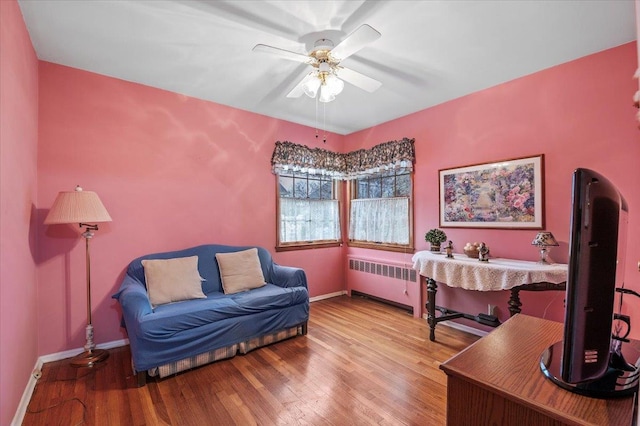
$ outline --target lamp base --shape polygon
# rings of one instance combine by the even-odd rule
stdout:
[[[548,262],[548,249],[545,247],[541,247],[540,250],[540,259],[537,263],[539,264],[548,265],[554,262]]]
[[[85,351],[78,355],[72,358],[70,362],[71,366],[76,367],[93,367],[97,363],[105,361],[109,356],[109,352],[105,350],[101,349],[92,349],[94,350]]]

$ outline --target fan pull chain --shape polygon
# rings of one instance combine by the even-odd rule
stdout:
[[[317,140],[319,136],[318,127],[318,97],[315,97],[315,137]]]
[[[327,144],[326,143],[327,138],[326,133],[326,103],[323,103],[323,134],[324,132],[323,143]]]

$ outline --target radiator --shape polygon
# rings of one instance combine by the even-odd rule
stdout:
[[[358,271],[373,274],[405,281],[417,282],[417,272],[413,269],[408,268],[405,266],[397,266],[370,260],[365,260],[350,258],[349,261],[349,270]]]
[[[407,263],[352,256],[348,256],[348,265],[346,277],[348,294],[363,294],[411,309],[414,316],[419,317],[421,313],[420,301],[421,299],[419,274]]]

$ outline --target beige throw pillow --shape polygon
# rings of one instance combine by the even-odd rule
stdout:
[[[151,303],[154,308],[159,305],[179,301],[206,297],[202,290],[202,279],[197,268],[198,260],[198,256],[169,259],[148,259],[140,261],[144,268],[147,290]]]
[[[225,294],[232,294],[260,287],[266,284],[262,271],[257,249],[253,248],[247,250],[228,253],[217,253],[216,257],[219,267],[223,289]]]

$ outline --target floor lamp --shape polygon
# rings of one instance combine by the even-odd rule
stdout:
[[[109,354],[106,350],[96,349],[93,339],[90,269],[90,257],[89,242],[98,228],[97,222],[108,222],[113,221],[95,191],[85,191],[78,185],[74,191],[60,191],[44,221],[45,225],[78,223],[80,227],[86,230],[81,234],[85,238],[86,256],[86,282],[87,304],[87,318],[85,351],[71,359],[71,365],[78,367],[90,367],[107,359]]]

